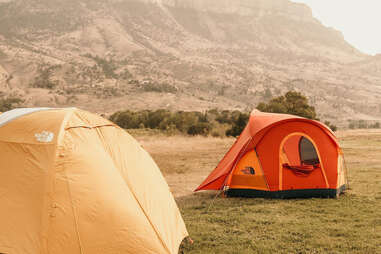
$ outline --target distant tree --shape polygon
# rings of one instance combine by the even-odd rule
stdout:
[[[117,74],[114,72],[118,69],[117,68],[115,64],[111,59],[109,60],[104,59],[96,55],[97,56],[93,56],[90,54],[86,54],[83,56],[90,58],[94,60],[98,66],[102,69],[104,74],[106,78],[118,78],[118,74]]]
[[[233,137],[239,136],[244,129],[247,124],[250,114],[248,113],[239,113],[239,114],[238,118],[234,121],[233,122],[232,127],[226,131],[226,135],[229,136],[235,136]]]
[[[369,128],[368,127],[368,123],[364,120],[362,119],[358,121],[358,128],[363,129]]]
[[[0,112],[5,112],[20,106],[24,101],[22,99],[15,97],[7,97],[5,98],[1,98],[0,101]]]
[[[39,66],[39,67],[38,71],[39,75],[35,77],[34,81],[30,84],[31,87],[49,89],[54,89],[58,84],[57,80],[53,81],[51,80],[52,74],[53,76],[54,71],[61,68],[61,65],[53,65],[51,66]]]
[[[197,124],[193,125],[190,126],[187,131],[187,134],[192,135],[200,135],[207,136],[209,133],[211,129],[211,125],[209,123],[205,122],[198,122]]]
[[[285,95],[277,97],[272,99],[267,103],[262,103],[264,102],[258,104],[257,109],[263,112],[280,113],[290,114],[299,116],[304,117],[310,119],[317,119],[317,115],[314,107],[309,105],[308,100],[305,96],[298,92],[294,91],[288,91]]]
[[[370,124],[370,128],[379,129],[380,127],[380,122],[377,122],[371,125]]]
[[[153,129],[159,128],[160,123],[164,120],[162,119],[167,119],[170,117],[171,113],[167,110],[163,109],[160,109],[149,113],[147,122],[146,127]]]
[[[332,124],[331,122],[327,121],[325,121],[324,124],[329,127],[332,131],[336,131],[337,130],[337,126]]]
[[[215,120],[221,124],[226,123],[230,124],[232,123],[232,119],[231,118],[232,114],[231,111],[225,110],[223,111],[217,115]]]
[[[351,120],[349,120],[348,128],[351,129],[355,129],[357,127],[355,121]]]
[[[122,112],[117,112],[110,116],[110,120],[114,122],[123,128],[128,129],[136,129],[140,126],[146,122],[144,118],[145,114],[139,114],[139,113],[127,110]]]

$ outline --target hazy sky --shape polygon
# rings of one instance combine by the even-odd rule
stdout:
[[[381,0],[291,0],[294,2],[301,2],[305,3],[311,7],[314,16],[322,22],[326,26],[332,27],[341,31],[348,42],[364,53],[373,54],[381,53]]]

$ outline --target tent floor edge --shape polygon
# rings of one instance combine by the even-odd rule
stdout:
[[[245,197],[254,198],[252,197],[263,198],[286,199],[291,198],[334,198],[338,197],[342,193],[343,193],[347,186],[343,185],[336,189],[296,189],[292,190],[274,191],[268,191],[249,189],[229,189],[226,193],[227,197]]]

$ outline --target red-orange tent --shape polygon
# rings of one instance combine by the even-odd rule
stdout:
[[[333,197],[337,196],[345,189],[346,183],[343,154],[334,133],[326,126],[320,122],[286,114],[265,113],[255,110],[251,114],[247,125],[237,140],[215,169],[196,190],[224,190],[228,196],[292,197],[327,196]]]

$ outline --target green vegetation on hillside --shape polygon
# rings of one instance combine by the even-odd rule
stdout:
[[[3,52],[0,48],[0,59],[5,58],[7,56],[5,52]]]
[[[148,92],[169,93],[176,93],[178,89],[176,87],[166,83],[162,83],[150,82],[146,84],[142,84],[141,87],[142,90]]]
[[[119,77],[117,73],[114,72],[117,70],[117,66],[116,65],[112,60],[108,60],[100,57],[98,56],[93,56],[90,54],[86,54],[85,57],[87,57],[95,61],[98,66],[102,69],[104,74],[106,78],[113,78],[117,79]]]
[[[0,2],[0,34],[5,36],[7,38],[18,37],[24,39],[29,39],[29,35],[33,32],[37,34],[41,31],[55,33],[61,33],[75,30],[77,28],[84,22],[83,15],[83,10],[79,1],[60,1],[54,0],[26,1],[16,0],[3,3]]]
[[[58,81],[56,80],[52,80],[52,76],[53,76],[55,70],[59,69],[62,67],[59,65],[48,65],[46,66],[40,65],[38,70],[38,74],[30,85],[32,87],[36,88],[53,89],[58,85]]]

